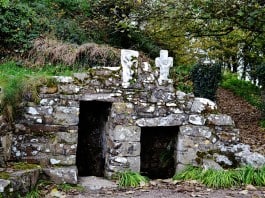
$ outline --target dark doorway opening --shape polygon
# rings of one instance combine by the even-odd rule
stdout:
[[[111,103],[107,102],[93,101],[80,101],[80,107],[78,135],[78,140],[76,162],[79,176],[97,176],[101,177],[104,176],[105,156],[105,147],[104,149],[105,141],[105,135],[106,131],[105,127],[107,122],[111,107]]]
[[[141,128],[141,173],[151,179],[155,179],[162,178],[160,179],[170,178],[174,176],[175,172],[175,159],[174,155],[175,151],[177,135],[180,127],[173,127],[145,127]]]

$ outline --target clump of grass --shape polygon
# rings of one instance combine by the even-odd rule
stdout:
[[[210,169],[206,171],[205,172],[201,178],[201,182],[207,186],[207,187],[214,188],[227,188],[238,185],[238,176],[237,172],[229,170],[216,170]]]
[[[105,45],[100,45],[93,43],[88,43],[80,45],[66,43],[60,42],[55,39],[40,38],[35,40],[34,45],[31,51],[29,56],[31,61],[32,61],[37,65],[44,65],[49,63],[54,64],[61,64],[71,66],[75,65],[79,65],[91,67],[96,66],[119,66],[120,62],[120,55],[119,50],[109,46]]]
[[[178,173],[173,176],[173,180],[200,180],[203,174],[203,169],[201,167],[187,166],[184,170]]]
[[[130,171],[123,171],[125,172],[120,172],[115,175],[115,177],[118,181],[119,188],[120,187],[137,187],[143,184],[146,184],[148,181],[147,177],[145,177],[136,172]]]
[[[227,188],[235,186],[245,185],[250,184],[258,186],[265,186],[265,166],[264,166],[260,168],[255,168],[250,166],[246,166],[241,168],[228,170],[212,170],[214,169],[202,170],[204,169],[198,167],[188,166],[188,167],[179,173],[176,174],[173,178],[173,180],[197,180],[202,183],[211,188]]]

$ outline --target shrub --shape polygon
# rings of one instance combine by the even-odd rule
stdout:
[[[0,13],[1,11],[0,20],[0,43],[6,47],[14,47],[21,48],[22,45],[24,49],[30,47],[30,41],[38,36],[40,32],[39,29],[42,25],[37,16],[36,12],[30,7],[27,4],[15,1],[11,1],[8,6],[4,7],[0,7]]]
[[[216,93],[218,86],[219,83],[221,79],[221,66],[218,64],[209,64],[211,65],[205,64],[197,64],[192,68],[190,76],[193,83],[193,88],[194,94],[196,97],[200,97],[207,98],[214,101],[216,98]]]

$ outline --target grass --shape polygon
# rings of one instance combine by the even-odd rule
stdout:
[[[30,101],[37,102],[38,100],[38,86],[45,84],[51,84],[51,80],[50,76],[55,75],[61,75],[68,76],[72,74],[76,70],[73,70],[69,67],[64,66],[60,65],[52,66],[54,65],[49,65],[39,68],[28,68],[13,61],[8,61],[0,65],[0,86],[2,91],[0,94],[0,114],[5,113],[12,121],[12,115],[16,113],[11,109],[18,109],[19,103],[21,102],[22,96],[29,99]]]
[[[115,179],[119,180],[118,181],[118,186],[121,187],[137,187],[146,184],[148,181],[147,177],[145,177],[136,172],[130,171],[123,171],[125,172],[120,172],[115,175]]]
[[[257,186],[265,186],[265,166],[264,166],[260,168],[256,168],[249,166],[242,167],[237,169],[225,170],[215,170],[211,169],[205,170],[199,167],[188,166],[188,167],[179,173],[176,174],[173,178],[173,180],[196,180],[204,184],[208,187],[213,188],[228,188],[236,186],[246,185],[249,184]]]

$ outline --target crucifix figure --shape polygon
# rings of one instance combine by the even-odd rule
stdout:
[[[130,85],[130,81],[131,79],[132,81],[134,72],[136,72],[137,67],[138,63],[138,59],[139,53],[138,51],[122,49],[121,52],[121,63],[123,71],[122,72],[122,80],[123,80],[122,85],[125,89],[126,88]]]
[[[163,81],[167,81],[171,79],[168,79],[169,71],[170,67],[174,66],[173,65],[173,59],[172,57],[168,57],[168,50],[160,50],[160,57],[158,57],[155,59],[155,63],[156,67],[159,67],[160,69],[160,75],[158,81],[160,85],[161,83],[162,85]]]

